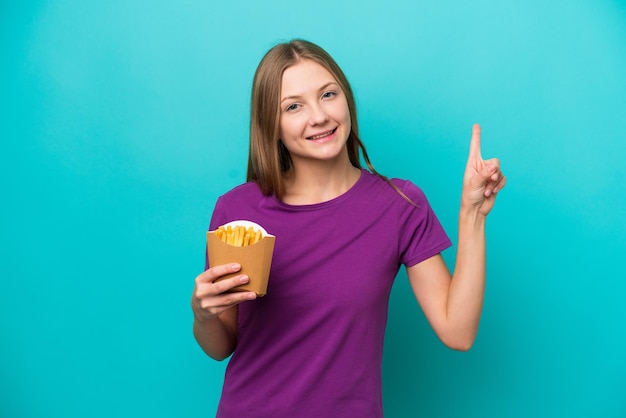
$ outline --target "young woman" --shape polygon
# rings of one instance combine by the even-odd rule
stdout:
[[[468,350],[474,341],[481,314],[485,283],[485,219],[505,181],[496,159],[483,160],[480,153],[480,127],[474,125],[462,187],[457,256],[454,273],[450,273],[440,253],[451,244],[422,191],[410,181],[385,178],[374,171],[358,133],[355,102],[349,83],[338,65],[323,49],[309,42],[297,40],[275,46],[264,56],[255,73],[252,92],[250,146],[247,182],[221,196],[216,204],[209,229],[239,218],[259,223],[276,238],[267,296],[258,299],[253,292],[224,292],[249,280],[242,275],[216,282],[222,276],[239,270],[237,263],[209,268],[196,278],[192,301],[195,340],[210,357],[220,360],[230,357],[218,411],[218,417],[382,417],[381,364],[389,295],[400,266],[405,264],[413,292],[437,336],[451,349]],[[361,168],[362,157],[369,169]]]

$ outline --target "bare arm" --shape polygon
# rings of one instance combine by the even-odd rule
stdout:
[[[474,226],[471,218],[461,215],[460,220],[456,267],[453,275],[451,275],[441,255],[437,255],[407,269],[409,280],[414,293],[425,315],[436,334],[445,345],[453,349],[464,351],[469,350],[473,343],[478,329],[483,303],[485,284],[485,249],[484,230],[479,221]]]
[[[235,348],[237,336],[237,305],[243,301],[256,299],[256,294],[252,292],[242,292],[224,293],[225,291],[248,281],[247,275],[240,275],[221,281],[215,281],[222,276],[239,270],[240,266],[236,264],[212,267],[197,277],[191,303],[194,314],[194,321],[193,330],[195,339],[206,354],[217,360],[222,360],[231,355]]]
[[[429,322],[442,342],[451,348],[464,351],[470,349],[476,336],[481,315],[484,297],[486,262],[485,225],[486,217],[492,208],[498,191],[504,187],[506,180],[500,171],[499,161],[495,159],[484,161],[480,155],[480,127],[475,124],[470,147],[470,153],[465,173],[459,218],[458,245],[455,270],[452,276],[440,254],[407,269],[410,282],[415,295]]]

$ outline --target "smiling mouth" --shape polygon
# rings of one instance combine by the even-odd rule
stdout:
[[[333,134],[334,134],[337,129],[338,128],[336,128],[329,131],[322,133],[321,134],[305,138],[308,140],[316,140],[324,138]]]

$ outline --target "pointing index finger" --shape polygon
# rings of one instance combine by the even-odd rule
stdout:
[[[473,124],[472,135],[470,143],[470,157],[477,157],[482,159],[481,152],[481,145],[480,140],[481,132],[481,128],[479,124]]]

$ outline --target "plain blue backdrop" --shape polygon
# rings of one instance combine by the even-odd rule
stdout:
[[[256,65],[266,50],[277,42],[300,36],[320,44],[336,58],[352,83],[358,103],[362,137],[377,169],[388,176],[409,178],[422,187],[454,242],[462,174],[473,122],[483,126],[483,157],[499,157],[509,181],[488,221],[488,281],[483,319],[475,345],[468,354],[449,351],[436,339],[413,297],[402,270],[392,293],[384,362],[384,399],[387,417],[626,417],[625,307],[626,199],[626,3],[620,0],[538,1],[347,1],[287,2],[113,0],[104,2],[4,0],[0,5],[0,184],[2,189],[0,227],[0,417],[174,417],[215,415],[225,364],[208,359],[192,340],[190,300],[194,278],[204,267],[204,235],[216,197],[245,179],[250,84]],[[454,248],[443,254],[453,267]]]

